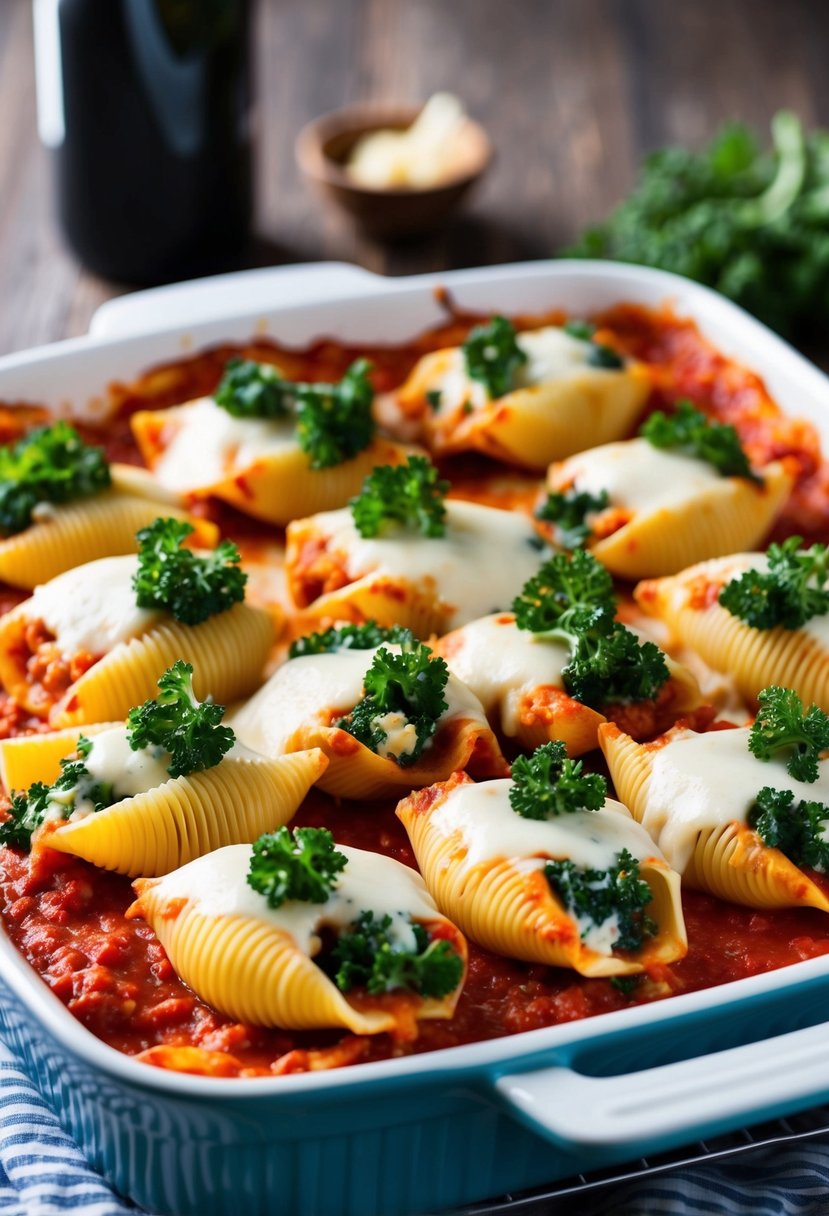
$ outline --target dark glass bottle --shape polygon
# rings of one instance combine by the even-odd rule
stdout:
[[[251,101],[249,64],[250,0],[57,0],[57,33],[62,81],[63,137],[55,142],[59,217],[68,242],[85,265],[103,276],[131,283],[156,283],[228,269],[240,258],[249,237],[252,205]]]

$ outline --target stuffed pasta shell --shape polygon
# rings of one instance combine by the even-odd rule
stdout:
[[[159,676],[182,655],[196,666],[196,691],[199,696],[210,694],[225,702],[245,696],[257,683],[275,637],[272,615],[243,603],[245,575],[238,569],[238,552],[226,542],[212,554],[197,554],[178,546],[192,529],[182,522],[168,518],[142,530],[139,556],[110,557],[79,566],[36,588],[32,596],[0,619],[0,682],[19,704],[56,727],[121,719],[131,707],[152,694]]]
[[[791,772],[791,747],[783,746],[782,753],[760,758],[750,750],[757,735],[756,727],[715,730],[700,734],[679,725],[653,742],[641,746],[610,723],[599,729],[599,738],[616,791],[688,885],[738,904],[760,908],[807,906],[829,911],[829,899],[811,875],[814,868],[827,869],[822,833],[829,814],[829,768],[826,761],[815,762],[816,781],[805,782]]]
[[[288,383],[273,366],[233,360],[215,394],[163,410],[138,412],[131,418],[133,432],[143,458],[163,487],[193,497],[214,496],[259,519],[282,525],[295,517],[341,506],[356,492],[373,466],[403,462],[409,449],[376,435],[371,410],[373,393],[364,360],[354,365],[338,385],[304,385]]]
[[[477,697],[447,670],[445,663],[403,631],[383,631],[401,639],[365,649],[355,649],[348,644],[347,629],[317,636],[330,648],[322,653],[302,653],[284,663],[231,720],[242,743],[266,755],[276,756],[310,748],[320,748],[330,762],[317,783],[328,792],[345,798],[378,799],[432,783],[463,767],[480,777],[505,773],[507,765]]]
[[[804,702],[815,702],[823,711],[829,711],[829,592],[822,590],[825,546],[802,550],[796,537],[770,547],[768,553],[741,553],[691,566],[674,577],[644,581],[637,586],[634,597],[643,609],[666,624],[676,644],[697,654],[711,669],[728,675],[743,698],[753,703],[761,689],[774,682],[796,689]]]
[[[400,1038],[414,1038],[418,1020],[451,1017],[464,982],[467,949],[461,933],[438,911],[418,873],[386,856],[334,844],[326,829],[300,829],[267,834],[252,847],[241,845],[220,849],[159,879],[139,879],[134,885],[138,897],[126,915],[143,917],[155,930],[178,974],[202,1000],[229,1017],[254,1025],[290,1029],[342,1026],[359,1035],[389,1032]],[[294,882],[294,868],[301,853],[305,875],[302,886]]]
[[[491,723],[506,737],[515,739],[529,751],[549,740],[561,740],[572,757],[597,748],[597,727],[606,720],[603,713],[569,694],[565,686],[572,648],[563,639],[519,628],[514,612],[486,616],[444,636],[435,643],[434,652],[444,658],[450,671],[465,683],[479,699]],[[653,697],[612,704],[612,698],[603,708],[628,723],[633,732],[647,737],[675,721],[677,717],[696,708],[700,702],[699,689],[691,673],[665,656],[668,679]]]
[[[595,556],[613,573],[627,579],[673,575],[691,563],[751,547],[766,536],[792,488],[793,480],[780,462],[767,464],[756,479],[745,476],[724,476],[706,460],[682,451],[660,449],[642,437],[589,449],[551,467],[548,479],[549,498],[539,513],[554,522],[554,535],[565,544],[573,531],[565,526],[573,511],[581,506],[578,543],[586,543]]]
[[[179,662],[160,680],[161,697],[131,711],[126,723],[109,724],[84,736],[79,729],[0,742],[0,764],[12,791],[7,819],[0,823],[0,841],[22,847],[48,848],[77,856],[102,868],[133,876],[164,874],[213,849],[254,840],[264,832],[288,823],[327,762],[320,751],[307,751],[269,760],[241,746],[222,721],[223,706],[194,700],[190,666]]]
[[[287,529],[286,576],[294,602],[317,618],[376,621],[383,625],[403,624],[420,637],[441,633],[492,611],[507,608],[516,592],[537,568],[544,545],[529,520],[513,512],[467,502],[442,500],[448,485],[437,481],[434,468],[417,456],[397,469],[375,469],[349,508],[294,521]]]
[[[535,819],[516,811],[514,794],[522,776],[515,770],[513,778],[475,784],[463,773],[411,795],[400,803],[396,812],[406,828],[422,874],[439,907],[472,940],[493,952],[531,962],[567,967],[591,977],[631,974],[684,957],[687,945],[679,893],[679,878],[624,806],[601,795],[588,806],[574,806],[545,820],[541,801],[530,807]],[[539,749],[532,759],[536,759],[555,743]]]
[[[628,433],[643,407],[651,385],[644,367],[593,340],[590,327],[549,326],[517,333],[503,317],[498,317],[471,332],[464,346],[444,349],[422,357],[396,396],[402,413],[419,418],[425,441],[435,454],[476,450],[503,461],[538,470],[593,443],[616,439]]]

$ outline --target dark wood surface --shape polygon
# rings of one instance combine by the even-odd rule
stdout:
[[[341,258],[390,274],[544,257],[559,248],[587,222],[601,218],[630,186],[642,154],[670,140],[702,145],[722,120],[739,117],[765,129],[775,109],[792,106],[808,124],[829,125],[829,5],[820,0],[695,0],[685,4],[650,0],[260,0],[257,22],[259,153],[257,238],[250,264]],[[442,232],[427,240],[390,249],[371,243],[310,196],[294,163],[293,142],[300,125],[320,113],[357,100],[419,100],[445,87],[456,91],[493,136],[498,160],[470,203]],[[49,157],[36,140],[30,0],[0,0],[0,353],[84,332],[99,303],[126,289],[85,273],[65,247],[54,221]]]

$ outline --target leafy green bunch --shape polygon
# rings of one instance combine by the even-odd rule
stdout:
[[[667,269],[711,286],[743,306],[782,333],[820,333],[829,318],[829,133],[821,130],[805,135],[798,117],[783,110],[772,119],[772,153],[761,152],[755,135],[744,125],[728,124],[700,154],[676,146],[654,153],[645,161],[636,187],[603,224],[586,231],[575,246],[565,251],[568,256],[609,258]]]
[[[640,643],[636,635],[615,619],[616,604],[611,576],[591,554],[581,549],[570,554],[556,554],[544,563],[537,574],[529,580],[513,603],[517,627],[566,643],[570,650],[570,657],[562,672],[565,688],[572,697],[594,708],[614,702],[654,699],[670,676],[663,653],[651,642]]]
[[[193,666],[179,659],[158,680],[159,696],[131,709],[127,718],[128,741],[132,750],[157,748],[170,755],[168,770],[171,777],[184,776],[216,766],[235,743],[235,735],[231,728],[222,725],[224,707],[209,700],[200,703],[194,696],[192,684]]]
[[[510,805],[515,812],[525,818],[543,820],[563,814],[584,810],[595,811],[603,806],[607,796],[607,782],[600,774],[584,773],[583,762],[569,759],[562,741],[551,741],[537,748],[531,756],[520,756],[515,759],[511,772],[512,782],[509,792]]]
[[[376,653],[364,678],[364,697],[336,724],[376,753],[389,737],[387,715],[399,716],[399,726],[414,726],[414,739],[396,754],[389,750],[386,755],[402,767],[412,764],[420,757],[437,730],[437,723],[448,705],[443,693],[449,678],[448,667],[442,658],[433,656],[429,646],[409,640],[403,642],[399,655],[382,646]]]
[[[52,425],[35,429],[11,446],[0,447],[0,532],[6,535],[18,533],[31,525],[35,508],[42,503],[60,504],[99,493],[111,484],[110,468],[102,449],[84,443],[77,431],[63,420]]]
[[[794,791],[763,787],[759,792],[747,820],[767,846],[777,848],[795,864],[825,873],[829,872],[829,806],[816,800],[795,799]]]
[[[537,508],[535,515],[540,521],[554,523],[556,539],[565,549],[572,550],[584,546],[592,533],[591,517],[607,508],[611,504],[607,491],[603,490],[596,495],[573,488],[563,492],[550,492],[545,501]]]
[[[274,832],[264,834],[254,843],[247,882],[254,890],[263,895],[271,908],[277,908],[287,901],[294,900],[315,903],[325,903],[347,864],[347,857],[335,849],[333,836],[329,830],[322,828],[297,828],[293,830],[283,826]]]
[[[750,569],[724,586],[719,595],[719,604],[753,628],[764,630],[780,627],[791,630],[799,628],[813,617],[829,612],[829,547],[814,543],[809,549],[801,550],[802,538],[793,535],[780,544],[770,544],[767,554],[768,569],[764,571]]]
[[[438,471],[427,457],[410,456],[405,465],[376,467],[366,478],[359,494],[349,501],[356,530],[365,538],[372,538],[382,534],[386,524],[395,523],[429,538],[442,538],[445,534],[445,499],[450,483],[438,478]]]
[[[369,378],[370,364],[364,359],[355,360],[337,384],[296,382],[284,380],[273,366],[235,358],[228,361],[224,375],[214,395],[215,402],[235,417],[280,420],[295,416],[297,442],[308,457],[311,468],[317,470],[333,467],[355,456],[371,443],[376,430],[372,412],[374,392]]]
[[[231,541],[223,541],[212,551],[197,553],[181,546],[194,529],[189,523],[173,518],[159,518],[136,534],[139,545],[138,567],[133,579],[137,606],[148,609],[157,608],[170,612],[177,620],[189,625],[198,624],[244,600],[247,576],[240,568],[241,559],[238,548]]]
[[[487,323],[473,328],[461,348],[468,376],[484,385],[490,398],[496,399],[505,395],[514,388],[517,371],[527,362],[527,355],[518,344],[515,327],[504,316],[496,315]]]
[[[289,646],[289,659],[344,650],[362,650],[375,649],[384,643],[399,644],[414,644],[414,636],[410,630],[398,625],[385,627],[372,620],[357,624],[348,623],[310,634],[297,639]]]
[[[446,939],[430,939],[425,927],[415,923],[411,925],[416,945],[413,951],[403,948],[391,937],[392,918],[387,914],[378,918],[372,911],[364,911],[339,937],[324,962],[325,967],[341,991],[347,992],[354,988],[363,988],[372,996],[395,991],[410,991],[427,998],[442,998],[458,987],[463,975],[463,961]]]
[[[624,365],[624,359],[613,348],[595,341],[596,326],[586,321],[570,321],[564,325],[563,329],[570,337],[590,343],[587,358],[588,366],[609,370],[621,369]]]

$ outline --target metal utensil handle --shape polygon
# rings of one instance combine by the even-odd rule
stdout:
[[[676,1144],[703,1134],[714,1134],[744,1125],[748,1115],[754,1123],[829,1099],[829,1027],[822,1024],[757,1042],[638,1072],[608,1077],[591,1077],[559,1065],[534,1072],[500,1076],[495,1083],[497,1093],[522,1120],[545,1137],[563,1144],[584,1146]]]

